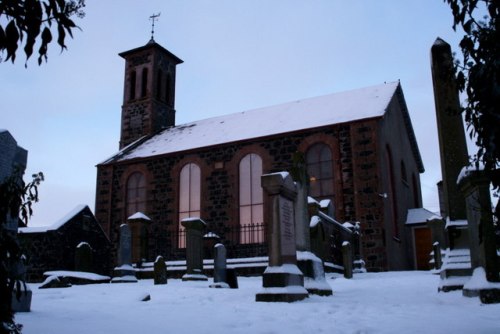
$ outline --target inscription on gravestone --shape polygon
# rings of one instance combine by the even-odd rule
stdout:
[[[129,226],[126,224],[122,224],[120,227],[120,241],[119,248],[120,246],[119,253],[119,265],[127,264],[131,264],[131,234]]]
[[[281,256],[295,256],[296,249],[295,244],[294,222],[293,203],[292,201],[280,195],[280,213],[281,235]]]

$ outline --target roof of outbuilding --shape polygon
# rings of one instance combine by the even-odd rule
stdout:
[[[406,223],[404,224],[409,225],[427,223],[427,221],[431,220],[439,216],[435,213],[430,211],[424,208],[414,208],[408,210]]]
[[[309,129],[359,120],[380,117],[384,115],[391,100],[401,90],[399,82],[391,82],[374,86],[295,101],[283,104],[206,119],[167,128],[152,136],[146,136],[129,145],[102,163],[103,164],[119,161],[162,155],[245,140],[259,138]],[[410,122],[405,122],[411,138],[413,136],[412,144],[417,145]],[[414,148],[417,160],[421,163],[418,148]],[[404,113],[408,114],[405,105]]]

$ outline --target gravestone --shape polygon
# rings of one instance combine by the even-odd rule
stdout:
[[[353,276],[353,266],[352,251],[350,242],[344,241],[342,245],[343,267],[344,265],[344,277],[350,280]]]
[[[167,284],[167,269],[165,261],[163,257],[162,256],[158,256],[155,261],[154,264],[154,284],[157,285],[162,285]]]
[[[181,221],[181,225],[184,226],[186,233],[186,261],[187,271],[182,278],[183,281],[206,281],[208,280],[207,276],[203,274],[203,230],[206,226],[206,223],[201,219],[197,217],[193,217],[191,218],[186,218]]]
[[[148,225],[150,225],[152,221],[148,216],[141,212],[136,212],[136,213],[127,218],[127,224],[130,228],[132,236],[131,243],[132,250],[131,257],[131,262],[136,263],[137,267],[140,267],[142,263],[148,258]]]
[[[137,282],[137,279],[135,275],[135,271],[131,263],[132,254],[131,233],[128,224],[122,224],[120,227],[120,239],[118,253],[118,266],[114,270],[114,276],[111,282],[114,283],[128,283]]]
[[[352,231],[352,236],[353,254],[354,258],[353,263],[353,273],[366,273],[367,271],[365,266],[365,262],[362,258],[361,253],[361,230],[360,223],[357,221],[351,229]]]
[[[75,271],[86,272],[93,272],[93,250],[90,245],[86,242],[82,242],[76,247],[75,256]]]
[[[28,285],[23,282],[20,286],[20,293],[18,299],[18,293],[16,283],[12,292],[12,301],[11,306],[13,312],[30,312],[31,307],[32,295],[32,291]],[[17,261],[16,261],[12,269],[12,275],[17,278],[26,283],[26,272],[25,257],[24,255]]]
[[[468,260],[468,236],[469,230],[467,225],[465,200],[457,185],[457,179],[462,168],[468,164],[469,160],[459,98],[454,69],[453,58],[450,45],[438,37],[431,48],[431,65],[437,125],[440,153],[442,180],[441,197],[443,206],[442,210],[446,223],[446,232],[448,236],[449,250],[443,260],[443,266],[440,273],[441,279],[439,290],[444,292],[463,288],[464,283],[472,273]]]
[[[434,268],[435,270],[439,270],[441,268],[442,264],[442,260],[441,247],[439,243],[440,242],[434,242],[433,245],[433,250]]]
[[[214,246],[214,269],[213,284],[209,287],[216,288],[229,288],[229,285],[227,283],[227,274],[226,253],[226,249],[224,245],[219,243]]]
[[[478,268],[483,268],[480,273],[483,274],[486,281],[499,284],[496,288],[484,286],[485,287],[479,287],[465,283],[463,291],[463,296],[472,297],[483,295],[488,296],[488,303],[500,303],[500,291],[499,262],[497,253],[495,229],[492,212],[490,193],[490,181],[485,171],[471,168],[464,168],[459,179],[459,187],[465,197],[466,201],[470,243],[471,265],[474,272],[471,282],[478,279],[474,277],[480,274],[475,270]],[[482,292],[482,290],[497,290],[499,291]]]
[[[296,192],[295,185],[290,175],[286,172],[263,175],[261,179],[262,186],[269,199],[271,206],[271,210],[267,212],[267,220],[270,224],[269,247],[269,265],[264,272],[263,277],[263,288],[261,292],[256,295],[256,301],[269,302],[291,302],[301,300],[308,297],[308,293],[304,286],[304,278],[302,273],[297,266],[294,212],[294,201],[296,197]]]
[[[304,286],[309,293],[325,296],[332,295],[332,290],[326,281],[324,271],[323,260],[311,252],[311,246],[310,223],[308,211],[308,193],[306,164],[304,156],[301,152],[296,152],[293,157],[294,165],[292,170],[293,178],[295,182],[297,194],[294,204],[295,232],[297,255],[297,264],[304,276]],[[329,200],[327,205],[334,207]]]
[[[228,267],[226,270],[226,281],[230,288],[233,289],[237,289],[238,287],[238,279],[236,269],[232,267]]]

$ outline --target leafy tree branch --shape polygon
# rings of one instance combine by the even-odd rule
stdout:
[[[16,58],[16,54],[20,46],[24,45],[24,52],[26,56],[26,61],[25,66],[27,66],[27,62],[33,53],[36,42],[40,44],[38,51],[38,63],[40,66],[43,60],[47,61],[48,50],[48,46],[53,40],[52,26],[57,29],[57,44],[61,47],[61,51],[66,49],[65,41],[67,34],[73,38],[73,29],[78,28],[70,17],[75,16],[83,18],[85,14],[83,10],[86,0],[0,0],[0,55],[6,53],[5,61],[11,60],[13,64]]]

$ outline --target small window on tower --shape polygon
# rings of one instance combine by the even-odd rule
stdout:
[[[157,76],[157,80],[156,95],[157,99],[161,100],[162,98],[162,88],[163,72],[160,70],[158,70]]]
[[[170,74],[167,74],[166,79],[165,99],[165,100],[168,105],[172,104],[171,103],[170,99],[171,93],[170,95],[171,87],[171,78]]]
[[[142,73],[141,91],[141,97],[145,97],[147,93],[147,88],[148,74],[148,70],[147,68],[143,68]]]
[[[136,79],[136,73],[137,72],[133,71],[130,74],[130,75],[129,100],[134,100],[135,98]]]

